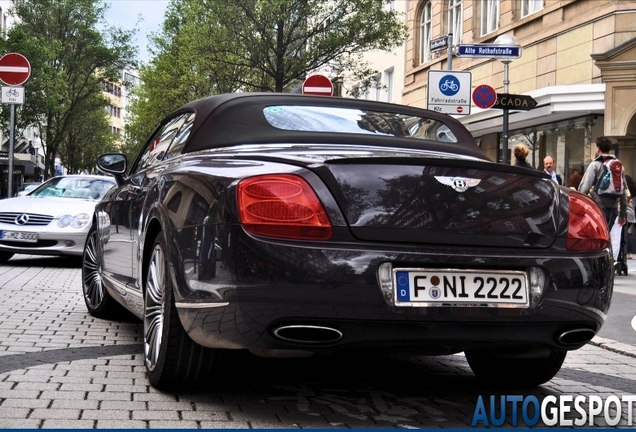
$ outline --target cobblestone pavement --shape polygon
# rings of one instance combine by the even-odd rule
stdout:
[[[88,315],[81,294],[81,269],[77,260],[17,255],[0,269],[0,428],[401,428],[470,428],[478,397],[502,394],[477,382],[462,355],[431,357],[392,357],[336,356],[289,360],[263,359],[234,353],[221,358],[219,378],[201,388],[173,393],[158,391],[149,386],[144,371],[139,322],[133,320],[120,322],[99,320]],[[547,384],[531,391],[516,391],[509,394],[534,395],[540,400],[549,395],[597,395],[603,398],[636,393],[636,348],[606,339],[597,338],[584,348],[569,354],[560,373]],[[634,286],[636,276],[622,278],[624,286]],[[628,413],[624,410],[619,427],[628,427]],[[594,421],[596,425],[605,425],[602,416]]]

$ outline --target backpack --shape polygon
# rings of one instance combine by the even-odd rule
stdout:
[[[612,196],[617,197],[624,194],[626,182],[624,176],[624,169],[622,164],[617,158],[606,158],[602,164],[602,173],[595,187],[596,193],[600,196]]]

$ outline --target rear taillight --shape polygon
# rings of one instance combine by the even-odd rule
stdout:
[[[569,204],[570,210],[567,243],[567,250],[573,250],[586,251],[601,250],[607,248],[610,243],[610,239],[606,221],[602,211],[596,203],[590,198],[584,195],[576,193],[570,193],[569,198]]]
[[[332,227],[322,204],[309,184],[301,176],[282,174],[280,175],[265,175],[242,180],[238,185],[238,209],[241,223],[248,232],[268,236],[296,239],[317,240],[328,240],[332,234]]]

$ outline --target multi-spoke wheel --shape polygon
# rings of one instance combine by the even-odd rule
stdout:
[[[101,273],[101,269],[102,263],[98,248],[98,235],[95,225],[90,230],[84,248],[82,264],[82,286],[85,303],[90,314],[96,317],[108,319],[116,317],[124,310],[109,294],[103,284]]]
[[[15,253],[10,252],[0,251],[0,263],[4,263],[8,261],[14,254]]]
[[[189,384],[202,383],[208,379],[212,371],[212,351],[197,344],[188,336],[182,326],[177,313],[171,279],[167,273],[168,269],[165,242],[161,233],[154,243],[151,255],[146,265],[144,299],[144,317],[143,321],[145,365],[150,383],[157,388],[172,388]]]
[[[510,357],[504,353],[477,351],[466,351],[465,355],[470,367],[478,379],[492,385],[509,388],[516,387],[533,387],[543,384],[553,378],[560,369],[566,357],[567,351],[551,351],[549,355],[544,357],[522,358]]]

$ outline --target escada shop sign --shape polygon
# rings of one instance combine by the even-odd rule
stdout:
[[[501,93],[497,93],[497,99],[495,103],[492,108],[504,109],[513,110],[522,110],[526,111],[531,110],[536,107],[537,103],[531,96],[525,95],[507,94]]]

